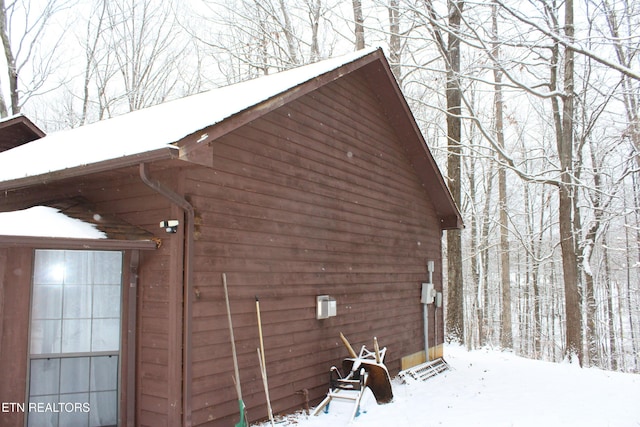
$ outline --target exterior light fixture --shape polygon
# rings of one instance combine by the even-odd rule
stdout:
[[[179,222],[178,220],[164,220],[160,222],[160,228],[164,228],[167,233],[176,233],[178,228]]]

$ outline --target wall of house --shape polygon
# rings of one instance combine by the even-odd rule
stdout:
[[[32,265],[32,250],[23,248],[0,248],[0,404],[24,404],[26,391],[28,338]],[[21,426],[24,421],[24,413],[15,406],[7,406],[0,414],[0,426]]]
[[[427,280],[426,260],[435,260],[434,281],[441,290],[441,232],[433,208],[392,128],[367,82],[358,75],[347,76],[273,112],[214,142],[214,169],[198,168],[186,171],[185,189],[197,211],[198,237],[196,244],[193,355],[193,425],[228,425],[237,421],[238,409],[232,377],[233,369],[221,274],[227,274],[244,400],[251,420],[267,417],[256,349],[259,345],[254,296],[259,296],[262,313],[266,361],[274,412],[287,412],[303,408],[303,389],[315,404],[327,391],[329,368],[348,356],[338,336],[343,331],[357,352],[363,343],[372,349],[374,336],[388,349],[386,363],[392,375],[399,371],[401,358],[424,350],[420,283]],[[315,296],[327,294],[337,299],[337,317],[316,321]]]
[[[163,197],[152,191],[141,180],[135,169],[130,176],[121,176],[112,180],[102,180],[98,183],[87,183],[82,190],[83,194],[95,204],[98,211],[113,214],[130,223],[152,232],[162,240],[161,247],[154,251],[142,251],[140,260],[137,299],[136,400],[136,426],[171,426],[180,425],[182,418],[181,410],[182,394],[182,244],[181,233],[169,235],[159,228],[159,221],[171,218],[181,213]],[[151,166],[150,171],[153,178],[174,187],[180,170],[157,171]]]

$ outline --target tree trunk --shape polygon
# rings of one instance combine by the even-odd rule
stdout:
[[[573,176],[573,131],[574,97],[574,58],[573,51],[565,46],[564,67],[564,93],[562,97],[562,112],[556,97],[552,97],[552,102],[557,148],[561,172],[561,182],[558,187],[559,200],[558,213],[559,230],[564,288],[565,317],[564,352],[565,357],[577,357],[582,364],[582,348],[581,299],[578,286],[578,278],[577,257],[573,225],[574,199]],[[555,41],[552,50],[550,88],[551,92],[557,90],[559,71],[560,45]],[[573,0],[566,0],[565,5],[565,34],[568,40],[572,42],[574,33],[573,20]]]
[[[310,54],[310,63],[317,62],[320,58],[320,53],[318,37],[319,24],[320,18],[321,4],[321,0],[317,0],[311,5],[313,5],[310,11],[311,27],[312,32]]]
[[[296,49],[295,38],[293,32],[290,16],[284,0],[279,1],[284,20],[284,31],[288,49],[289,57],[292,65],[298,65],[299,62]]]
[[[633,288],[631,272],[632,268],[636,261],[640,266],[640,247],[636,247],[636,260],[634,260],[631,249],[632,245],[629,236],[631,232],[630,227],[625,227],[625,235],[627,251],[627,269],[626,273],[627,279],[627,307],[629,315],[629,320],[631,339],[631,346],[634,368],[636,372],[640,369],[640,361],[638,339],[634,318],[634,309],[637,310],[633,303],[633,295],[635,291]],[[638,194],[640,191],[640,185],[638,185],[637,174],[632,174],[632,185],[635,221],[636,225],[640,225],[640,198]],[[635,230],[636,245],[640,246],[640,227],[636,227]],[[625,205],[625,211],[627,211],[627,196],[623,198]]]
[[[389,60],[392,71],[397,81],[401,83],[401,43],[400,34],[399,11],[399,0],[389,0],[388,10],[390,27],[389,42]]]
[[[512,322],[511,315],[511,296],[510,257],[508,231],[509,227],[507,211],[507,194],[506,171],[504,166],[499,166],[498,174],[499,207],[501,286],[502,295],[501,318],[501,347],[507,349],[513,348]],[[495,84],[494,88],[495,130],[497,143],[503,151],[505,147],[503,117],[502,72],[498,66],[494,66],[493,71]],[[499,62],[500,56],[498,37],[498,22],[497,3],[492,4],[492,28],[493,32],[492,53],[495,59]]]
[[[352,4],[354,13],[355,33],[355,49],[360,50],[365,48],[364,27],[364,19],[363,17],[361,0],[352,0]]]
[[[484,205],[481,217],[482,217],[479,246],[480,250],[481,268],[480,282],[483,290],[483,301],[481,305],[483,310],[484,328],[485,333],[482,344],[483,346],[487,344],[492,337],[491,336],[493,329],[488,322],[492,322],[492,312],[490,302],[490,298],[491,292],[489,288],[489,250],[490,246],[489,237],[489,231],[492,221],[490,209],[491,207],[491,195],[493,187],[494,163],[489,163],[489,170],[485,175],[485,194]]]
[[[609,353],[610,369],[614,370],[618,370],[617,357],[616,332],[614,316],[615,317],[613,303],[614,297],[613,286],[610,274],[609,256],[605,246],[604,256],[606,292],[608,321],[607,325],[609,330]],[[606,245],[606,239],[602,244]]]
[[[573,148],[574,104],[574,54],[572,48],[566,47],[564,54],[564,87],[562,121],[562,136],[558,149],[560,161],[562,182],[559,188],[559,224],[563,265],[563,275],[565,291],[566,340],[565,351],[565,356],[576,356],[580,365],[583,361],[581,298],[578,283],[578,276],[576,248],[573,226],[573,216],[575,191],[573,185]],[[564,28],[567,39],[572,42],[574,38],[573,5],[573,0],[565,0],[565,23]]]
[[[480,277],[480,250],[478,242],[479,229],[477,217],[475,212],[470,218],[470,249],[471,255],[470,259],[471,267],[471,276],[473,297],[472,315],[475,319],[477,325],[476,329],[478,337],[478,346],[484,346],[484,336],[483,297],[483,288]],[[477,162],[472,159],[469,163],[467,171],[469,184],[469,196],[474,207],[478,205],[478,197],[476,189],[475,167]],[[473,343],[473,339],[470,339],[471,347],[474,348]]]
[[[448,35],[447,55],[449,64],[446,75],[447,125],[448,148],[447,163],[447,183],[457,206],[461,206],[461,129],[461,90],[458,80],[460,69],[460,40],[455,33],[459,31],[464,2],[449,0],[449,27],[451,31]],[[447,244],[448,294],[446,326],[449,340],[460,344],[464,343],[464,305],[462,251],[461,231],[457,230],[447,230]]]
[[[587,360],[590,365],[597,366],[600,362],[598,359],[598,337],[596,317],[597,308],[595,297],[595,284],[591,264],[591,259],[599,231],[602,225],[603,217],[603,207],[600,193],[603,189],[600,162],[596,155],[593,141],[591,141],[590,148],[590,154],[593,171],[593,176],[594,188],[591,195],[592,207],[594,214],[593,220],[585,235],[582,253],[583,268],[585,281],[586,321],[585,329],[587,341]]]
[[[15,115],[20,112],[18,85],[18,76],[16,60],[11,46],[10,35],[8,32],[8,20],[5,0],[0,0],[0,38],[2,42],[8,75],[11,106],[11,114]],[[9,113],[8,108],[5,101],[4,96],[0,95],[0,115],[3,117],[7,117]]]

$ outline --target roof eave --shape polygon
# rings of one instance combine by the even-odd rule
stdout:
[[[0,191],[15,190],[54,182],[69,178],[84,176],[134,166],[144,162],[146,163],[179,158],[179,151],[173,147],[168,146],[163,148],[135,154],[69,168],[65,169],[32,176],[4,181],[0,182]]]
[[[34,137],[41,138],[45,136],[45,132],[36,125],[26,116],[22,114],[19,114],[0,121],[0,129],[10,126],[14,125],[16,123],[20,123],[31,131]]]
[[[20,236],[0,235],[0,247],[30,247],[42,249],[76,249],[99,250],[131,250],[135,249],[142,250],[155,250],[158,246],[156,242],[152,240],[125,240],[103,239],[66,238],[54,237]]]

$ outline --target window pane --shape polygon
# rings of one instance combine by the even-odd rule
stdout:
[[[89,261],[90,257],[90,252],[80,251],[65,251],[65,271],[64,284],[91,284],[91,266]]]
[[[58,427],[58,412],[46,411],[46,405],[57,405],[58,401],[58,394],[55,395],[39,396],[30,398],[30,402],[35,403],[40,410],[36,411],[29,411],[28,416],[28,427]]]
[[[64,251],[43,250],[39,250],[35,252],[34,269],[34,284],[62,284],[64,276]]]
[[[98,285],[94,287],[93,318],[120,318],[120,298],[121,300],[120,291],[121,287],[118,285]]]
[[[107,392],[96,392],[90,394],[90,400],[91,410],[89,414],[90,416],[90,427],[117,425],[117,393],[114,391],[109,391]]]
[[[89,413],[84,406],[81,406],[89,403],[89,393],[80,393],[76,394],[64,394],[60,395],[60,402],[65,404],[65,410],[59,414],[59,427],[86,427],[89,422]],[[72,408],[71,405],[74,405],[72,411],[67,411]]]
[[[92,297],[91,286],[87,285],[64,285],[63,310],[63,318],[90,318],[91,314],[92,304],[91,305]]]
[[[91,351],[119,351],[120,334],[119,332],[120,323],[119,319],[94,319],[93,322],[92,334]]]
[[[59,389],[60,367],[60,359],[35,359],[31,361],[30,369],[31,373],[30,390],[30,396],[42,395],[57,394]]]
[[[62,343],[62,353],[70,353],[87,352],[91,351],[91,319],[67,320],[63,320]]]
[[[60,392],[61,393],[72,393],[89,392],[89,371],[90,359],[87,357],[82,357],[80,358],[65,358],[61,359]]]
[[[119,285],[121,282],[122,258],[121,252],[93,252],[93,272],[92,276],[93,284],[98,284]]]
[[[117,384],[118,362],[118,356],[104,356],[100,357],[93,357],[91,361],[91,375],[90,379],[91,385],[90,391],[102,391],[117,390]]]
[[[32,319],[61,319],[62,301],[62,285],[36,285],[33,292],[32,315]]]
[[[30,348],[31,354],[52,354],[59,353],[61,348],[61,320],[32,320]]]

